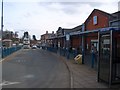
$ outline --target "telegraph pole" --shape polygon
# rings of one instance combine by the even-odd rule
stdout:
[[[2,35],[3,37],[3,0],[2,1],[2,6],[1,10],[2,8],[1,13],[1,25],[0,38],[0,61],[2,58],[2,53],[3,55],[2,50],[3,45],[2,44],[3,40]]]

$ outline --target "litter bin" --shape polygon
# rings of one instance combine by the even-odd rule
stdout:
[[[78,54],[74,59],[77,64],[82,64],[82,55],[80,54]]]

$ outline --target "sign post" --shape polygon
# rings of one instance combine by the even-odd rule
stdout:
[[[84,59],[85,47],[85,43],[84,40],[85,42],[85,37],[86,36],[82,35],[82,64],[84,64]],[[85,24],[83,24],[82,27],[82,32],[86,31],[85,30]]]
[[[70,44],[69,46],[70,40],[70,35],[68,34],[66,34],[66,38],[67,48],[66,47],[67,53],[67,59],[69,59],[69,48]]]

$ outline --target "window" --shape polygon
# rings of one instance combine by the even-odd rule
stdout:
[[[97,16],[94,16],[93,19],[93,25],[96,25],[97,23]]]

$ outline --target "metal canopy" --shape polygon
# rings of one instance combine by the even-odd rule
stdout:
[[[114,31],[119,30],[120,30],[120,28],[116,27],[108,27],[106,28],[102,28],[93,30],[89,30],[82,32],[78,32],[70,33],[71,37],[73,35],[80,35],[93,33],[104,32],[109,31],[113,30],[111,31],[116,30]]]
[[[108,28],[103,28],[92,30],[88,30],[83,32],[79,31],[81,32],[75,32],[69,33],[70,36],[77,35],[82,35],[86,34],[95,33],[102,32],[100,33],[104,32],[103,33],[107,31],[112,31],[110,30],[115,31],[113,30],[117,31],[115,30],[120,30],[120,28],[116,27],[106,27]],[[63,38],[65,37],[65,35],[61,35],[63,36],[53,37],[49,38],[48,41],[50,39]]]

